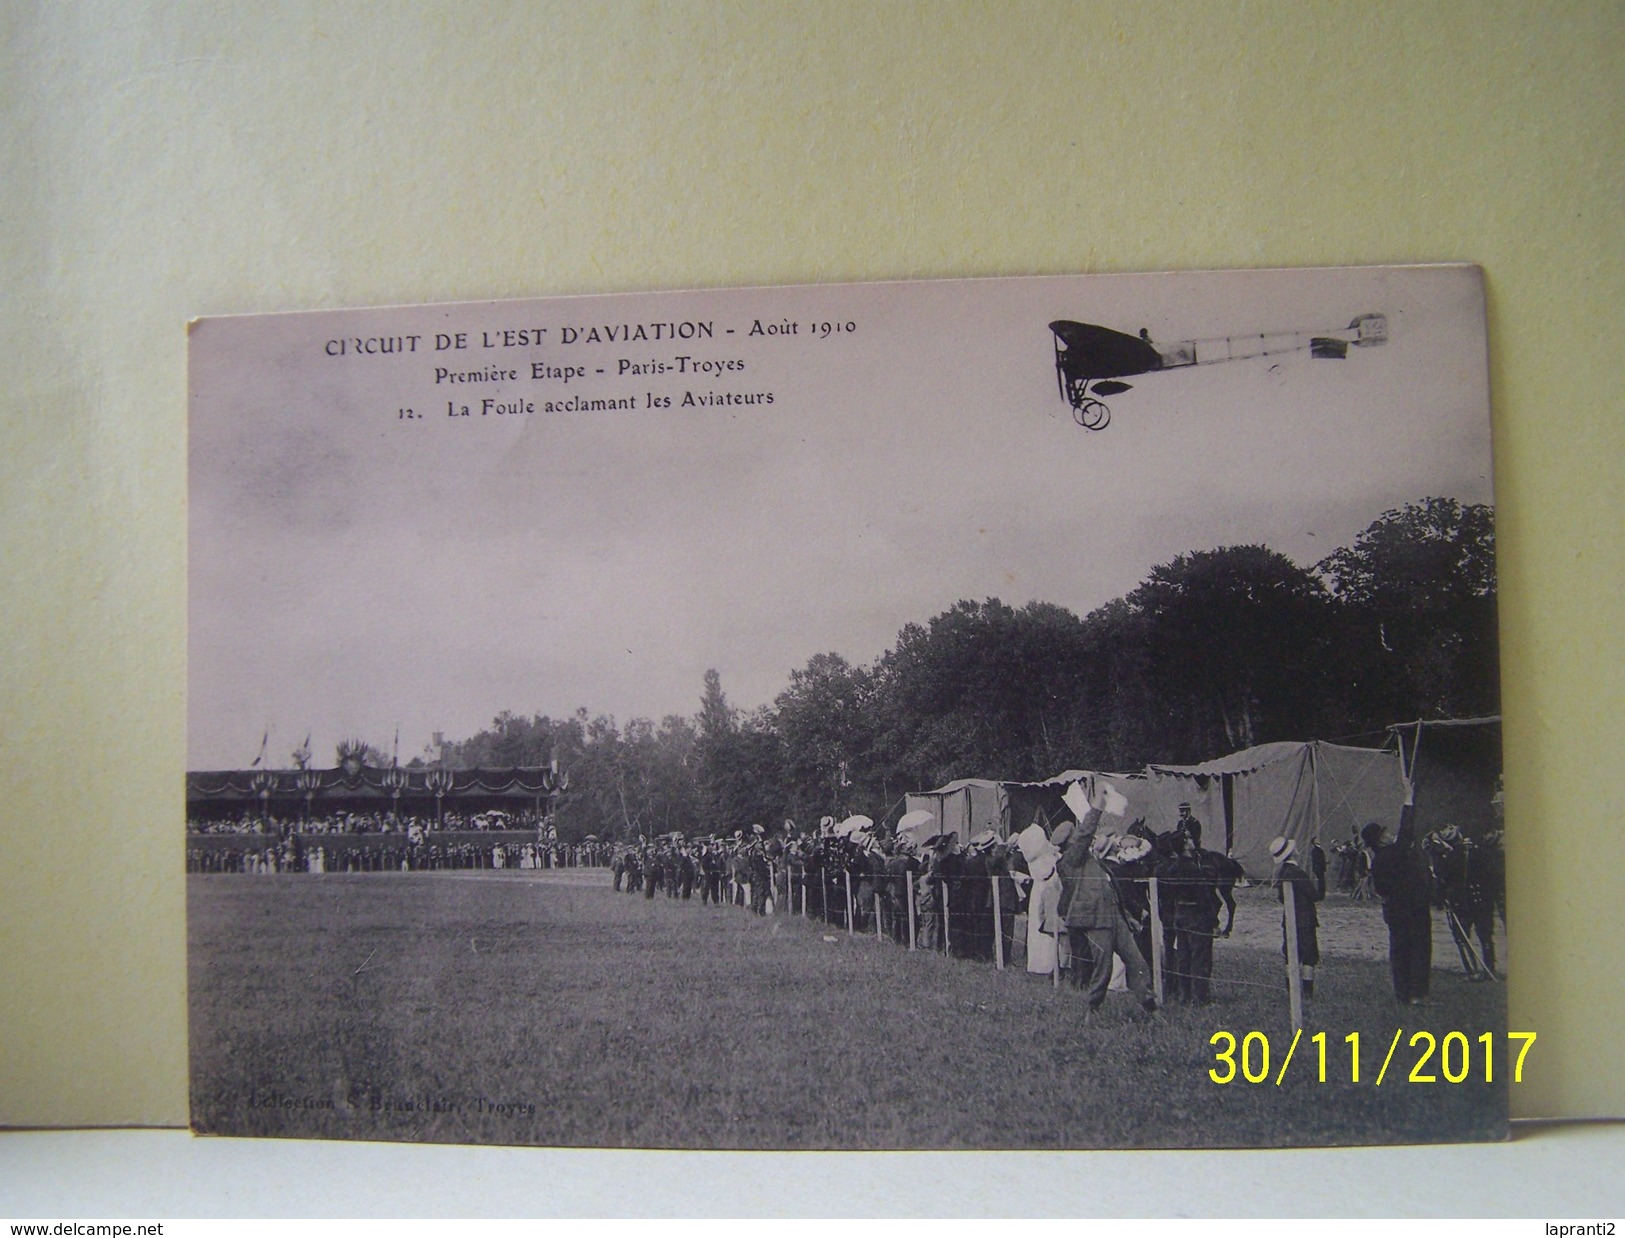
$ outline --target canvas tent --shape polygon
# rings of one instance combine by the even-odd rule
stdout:
[[[1009,806],[1006,784],[990,780],[958,779],[931,791],[907,794],[905,806],[906,811],[926,810],[932,814],[938,824],[932,833],[953,833],[963,843],[984,830],[991,829],[1002,836],[1008,832]]]
[[[906,811],[927,810],[936,818],[935,832],[955,833],[962,842],[988,828],[1005,838],[1039,819],[1048,825],[1074,818],[1062,798],[1068,786],[1080,781],[1090,790],[1099,782],[1107,782],[1130,802],[1122,826],[1148,814],[1149,798],[1146,779],[1141,775],[1107,774],[1081,770],[1068,770],[1041,782],[1029,782],[959,779],[931,791],[908,794],[905,804]]]
[[[1395,736],[1405,768],[1415,787],[1415,823],[1420,835],[1454,824],[1473,837],[1501,827],[1498,796],[1502,765],[1502,736],[1499,716],[1481,718],[1428,721],[1392,725],[1389,730]]]
[[[1377,821],[1391,832],[1396,827],[1404,792],[1399,754],[1395,750],[1346,747],[1320,741],[1268,743],[1195,766],[1149,765],[1148,770],[1150,808],[1146,823],[1159,833],[1172,828],[1181,802],[1190,802],[1193,814],[1204,823],[1203,846],[1229,852],[1255,881],[1270,877],[1273,868],[1268,845],[1278,835],[1294,840],[1303,852],[1315,837],[1326,846],[1347,838],[1366,822]]]
[[[1082,783],[1086,794],[1092,795],[1099,787],[1109,786],[1128,802],[1120,821],[1109,817],[1101,828],[1120,833],[1137,820],[1144,820],[1155,828],[1167,828],[1156,826],[1152,816],[1154,805],[1150,781],[1144,773],[1125,774],[1073,769],[1069,769],[1054,776],[1047,785],[1056,786],[1062,791],[1073,783]]]

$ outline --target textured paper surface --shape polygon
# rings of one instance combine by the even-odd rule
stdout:
[[[281,13],[102,4],[3,15],[5,342],[14,369],[5,400],[5,742],[0,987],[0,1122],[182,1123],[186,1112],[179,777],[184,764],[184,322],[200,314],[561,293],[950,275],[1468,259],[1487,270],[1497,457],[1509,817],[1532,825],[1511,858],[1524,968],[1511,987],[1512,1023],[1539,1030],[1545,1065],[1513,1097],[1515,1115],[1625,1112],[1625,1081],[1611,1048],[1625,998],[1606,978],[1623,915],[1606,867],[1622,809],[1618,791],[1594,778],[1621,750],[1619,417],[1610,342],[1620,331],[1623,32],[1607,6],[1325,9],[1156,4],[931,10],[897,7],[425,6],[387,13],[323,7]]]
[[[1482,278],[1476,267],[1438,265],[890,282],[557,298],[209,318],[189,330],[188,950],[193,1129],[221,1135],[687,1148],[982,1148],[1271,1146],[1505,1139],[1508,1066],[1459,1070],[1453,1086],[1374,1086],[1394,1031],[1505,1043],[1505,986],[1469,983],[1437,916],[1428,1009],[1396,1015],[1381,907],[1322,884],[1318,934],[1305,903],[1306,984],[1291,1002],[1282,981],[1282,913],[1262,886],[1277,872],[1271,839],[1335,850],[1371,819],[1397,825],[1404,788],[1395,747],[1272,762],[1254,742],[1381,731],[1443,701],[1496,717],[1494,610],[1445,609],[1438,599],[1493,584],[1493,550],[1459,533],[1457,574],[1391,580],[1468,650],[1418,681],[1410,668],[1444,642],[1392,610],[1361,639],[1359,613],[1300,572],[1403,503],[1493,506]],[[1012,779],[1198,757],[1230,761],[1229,793],[1160,764],[1136,783],[1137,823],[1167,844],[1196,799],[1208,849],[1161,862],[1163,924],[1117,946],[1139,1000],[1165,1008],[1158,1026],[1127,1025],[1135,1000],[1106,998],[1112,958],[1097,941],[1090,994],[1052,991],[1035,933],[1021,928],[1001,852],[939,854],[885,852],[920,877],[918,900],[854,843],[812,837],[821,807],[834,833],[878,847],[915,792],[956,773]],[[616,738],[685,714],[713,673],[743,708],[771,710],[772,764],[742,765],[724,730],[666,757],[675,796]],[[594,739],[551,738],[552,770],[475,771],[442,745],[499,714],[566,716],[580,702]],[[1418,836],[1451,822],[1488,831],[1500,767],[1500,726],[1446,817],[1432,763],[1415,762]],[[1236,1098],[1200,1060],[1215,1035],[1254,1043],[1275,1036],[1276,1084]],[[836,708],[806,699],[789,669],[830,649],[871,671],[880,686]],[[1309,994],[1308,1027],[1365,1048],[1359,1066],[1288,1069],[1287,1041]],[[708,905],[697,837],[718,880],[731,867],[756,916]],[[604,839],[639,850],[643,898],[615,896]],[[1114,601],[1157,563],[1167,591],[1156,603]],[[537,840],[594,844],[561,871],[536,854]],[[1009,1076],[1010,1103],[984,1110],[968,1081]],[[963,609],[983,600],[1008,618],[986,644]],[[848,1089],[854,1062],[889,1063],[883,1089]],[[971,724],[940,696],[944,675],[982,705]],[[986,839],[1038,828],[1028,807],[991,822]],[[1150,637],[1115,637],[1107,613],[1134,607]],[[1069,932],[1071,976],[1056,989],[1082,989],[1082,932]],[[1085,665],[1069,643],[1086,631],[1112,651]],[[940,812],[943,835],[968,845],[981,828]],[[995,755],[977,745],[984,726],[1023,735]],[[1471,866],[1499,872],[1499,846],[1479,837]],[[1078,714],[1045,694],[1047,674],[1082,698]],[[331,755],[352,736],[382,741],[368,757]],[[1115,868],[1125,918],[1138,919],[1128,873]],[[1053,1071],[1030,1071],[1038,1045],[1056,1055]]]

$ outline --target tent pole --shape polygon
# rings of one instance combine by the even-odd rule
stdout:
[[[1319,741],[1312,741],[1309,748],[1311,773],[1311,798],[1313,811],[1314,833],[1311,841],[1318,841],[1323,834],[1322,804],[1319,786]]]

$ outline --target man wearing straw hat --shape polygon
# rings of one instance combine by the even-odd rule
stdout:
[[[1276,866],[1273,884],[1277,887],[1278,899],[1284,907],[1286,898],[1290,896],[1294,901],[1298,960],[1302,983],[1302,993],[1305,1000],[1313,997],[1315,967],[1319,962],[1317,904],[1325,895],[1324,874],[1318,881],[1295,862],[1297,848],[1294,842],[1284,837],[1276,837],[1270,845],[1270,854]],[[1288,957],[1286,936],[1287,923],[1283,913],[1283,957]]]
[[[1087,983],[1088,1007],[1092,1013],[1102,1006],[1112,975],[1114,955],[1122,959],[1129,988],[1146,1012],[1154,1012],[1157,1005],[1149,990],[1146,964],[1134,940],[1109,873],[1100,862],[1099,851],[1105,840],[1097,840],[1096,832],[1101,813],[1100,805],[1092,804],[1072,832],[1059,865],[1070,892],[1064,917],[1069,934],[1081,934],[1089,944],[1090,970]],[[1075,954],[1074,965],[1082,962]]]

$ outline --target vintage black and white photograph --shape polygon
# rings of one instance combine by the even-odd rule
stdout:
[[[1043,1149],[1428,1143],[1506,1138],[1509,1094],[1531,1043],[1508,1025],[1494,510],[1484,293],[1477,268],[1448,266],[981,279],[611,295],[199,319],[190,326],[189,639],[186,817],[191,1123],[200,1134],[693,1149]]]

